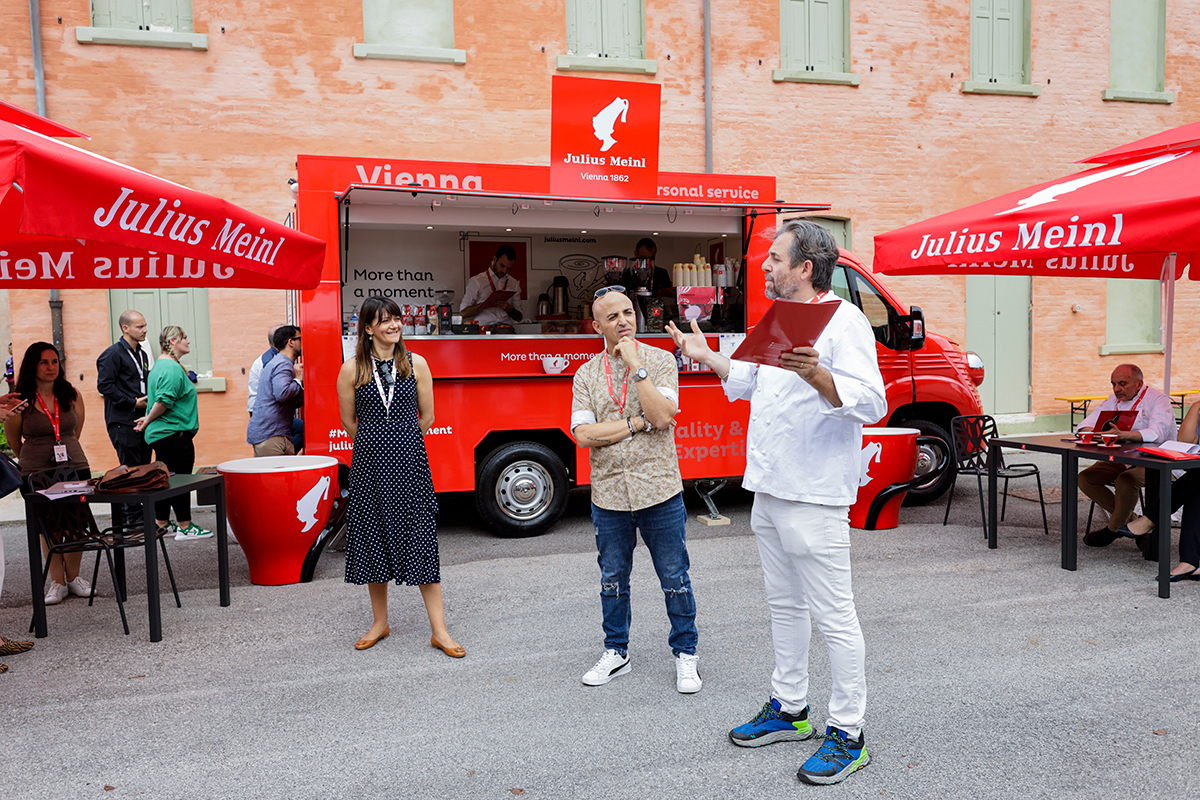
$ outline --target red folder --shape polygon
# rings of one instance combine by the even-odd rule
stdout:
[[[774,301],[758,324],[754,327],[732,355],[733,359],[771,366],[781,366],[781,355],[798,347],[812,347],[836,311],[841,301],[808,303],[779,299]]]
[[[1123,431],[1130,431],[1137,418],[1137,411],[1133,410],[1112,410],[1110,411],[1102,411],[1099,415],[1096,422],[1094,430],[1098,432],[1104,431],[1110,424],[1114,425],[1116,429]]]
[[[1149,454],[1173,460],[1191,460],[1200,459],[1200,453],[1195,454],[1187,453],[1150,446],[1143,446],[1136,449],[1140,452]]]

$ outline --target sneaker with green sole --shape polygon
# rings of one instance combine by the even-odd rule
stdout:
[[[865,735],[861,731],[857,738],[851,739],[846,732],[828,725],[821,748],[799,768],[797,776],[801,782],[818,785],[834,784],[842,781],[852,773],[866,766],[871,759],[865,748]]]
[[[783,741],[801,741],[810,738],[815,734],[808,717],[809,708],[806,706],[801,712],[794,714],[784,712],[778,700],[772,697],[752,720],[730,731],[729,738],[736,745],[747,747],[756,747]]]
[[[212,537],[215,533],[204,529],[192,522],[186,528],[180,528],[175,536],[175,541],[189,541],[205,539]]]

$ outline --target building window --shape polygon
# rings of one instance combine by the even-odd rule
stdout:
[[[781,69],[773,70],[772,77],[777,83],[783,81],[856,85],[860,84],[860,76],[850,72],[849,15],[849,0],[781,0]]]
[[[1160,327],[1161,285],[1157,280],[1107,279],[1106,342],[1100,348],[1099,355],[1112,355],[1163,352]]]
[[[356,58],[371,58],[465,64],[466,52],[454,48],[454,18],[453,0],[363,0],[364,42],[354,44],[353,52]]]
[[[556,69],[563,71],[588,71],[656,74],[656,61],[646,59],[645,33],[645,13],[643,0],[566,0],[567,42],[568,54],[556,58]]]
[[[186,49],[207,50],[207,35],[194,33],[191,0],[91,0],[91,27],[77,27],[75,31],[77,42],[87,44],[121,44]]]
[[[1040,93],[1040,87],[1032,85],[1030,39],[1031,0],[971,0],[971,80],[964,82],[961,90],[965,93],[1004,94],[1037,97]]]
[[[122,312],[129,309],[139,311],[147,320],[147,336],[143,346],[152,361],[161,353],[159,337],[165,325],[180,326],[188,335],[191,351],[180,359],[185,368],[202,376],[197,384],[197,391],[224,391],[224,378],[212,379],[213,362],[207,289],[171,288],[167,289],[116,289],[108,291],[110,319],[110,340],[115,341],[122,335],[118,321]]]
[[[1162,103],[1174,103],[1174,94],[1165,90],[1165,38],[1166,0],[1111,0],[1110,23],[1109,88],[1102,91],[1102,100]]]

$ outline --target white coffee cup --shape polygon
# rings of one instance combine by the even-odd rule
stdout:
[[[542,364],[546,373],[551,374],[558,374],[564,371],[567,367],[569,362],[567,358],[562,356],[544,356],[542,359]]]

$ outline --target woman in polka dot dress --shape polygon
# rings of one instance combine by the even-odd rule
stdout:
[[[389,635],[387,597],[388,581],[419,586],[432,628],[431,645],[458,659],[466,652],[448,633],[444,619],[436,525],[437,506],[423,437],[434,420],[432,377],[424,357],[408,352],[401,338],[400,308],[389,298],[369,297],[360,308],[356,358],[343,363],[337,382],[341,424],[354,442],[350,476],[350,499],[346,545],[346,582],[368,586],[374,620],[373,626],[354,646],[365,651]]]

